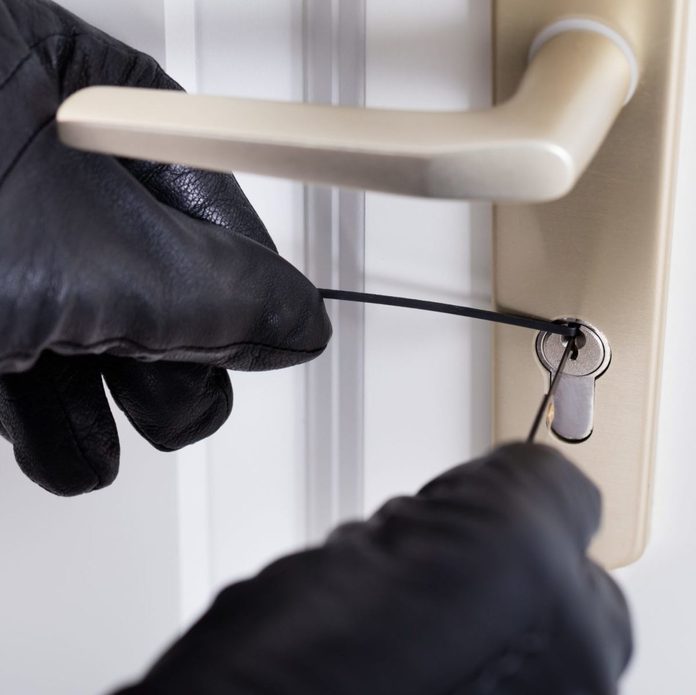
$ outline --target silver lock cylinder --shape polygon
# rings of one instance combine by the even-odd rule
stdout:
[[[589,438],[593,430],[595,390],[595,380],[605,373],[611,363],[611,350],[607,339],[598,329],[581,320],[563,318],[561,322],[580,326],[580,331],[575,339],[576,351],[571,354],[554,395],[554,415],[551,426],[552,432],[562,440],[573,443],[579,443]],[[536,352],[541,363],[549,372],[551,380],[555,374],[567,345],[568,338],[549,333],[539,333],[536,343]]]

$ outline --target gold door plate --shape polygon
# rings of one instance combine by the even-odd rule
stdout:
[[[582,444],[566,444],[546,430],[538,438],[559,448],[600,486],[604,502],[603,525],[593,547],[593,555],[608,568],[627,565],[640,557],[648,538],[672,216],[674,179],[687,5],[683,0],[495,0],[496,67],[496,98],[499,103],[513,94],[524,71],[531,42],[544,26],[564,16],[590,17],[610,24],[632,43],[641,65],[641,80],[635,96],[620,115],[607,140],[574,191],[564,199],[549,204],[497,206],[494,227],[494,292],[499,309],[553,318],[572,317],[589,322],[604,333],[612,348],[612,365],[597,382],[593,435]],[[496,327],[494,362],[494,426],[496,442],[524,438],[550,380],[536,358],[535,336],[515,328]]]

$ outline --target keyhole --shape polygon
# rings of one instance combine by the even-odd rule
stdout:
[[[587,339],[584,333],[580,329],[578,333],[574,338],[574,347],[571,352],[570,356],[570,360],[574,361],[578,359],[579,351],[587,344]],[[567,346],[569,338],[567,337],[562,337],[561,339],[563,347]]]

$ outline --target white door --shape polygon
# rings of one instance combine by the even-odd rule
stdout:
[[[9,445],[0,449],[0,545],[4,559],[0,580],[0,692],[24,695],[97,695],[135,676],[202,609],[218,588],[263,566],[274,557],[317,540],[338,520],[367,513],[392,494],[413,491],[436,473],[486,450],[490,442],[490,328],[467,320],[380,307],[331,306],[336,336],[329,351],[309,367],[258,375],[234,374],[235,410],[227,425],[207,442],[171,456],[153,451],[119,418],[123,470],[112,488],[77,499],[56,499],[30,484],[15,468]],[[62,4],[119,38],[156,56],[189,90],[241,96],[432,109],[484,107],[491,96],[490,5],[484,0],[435,0],[409,4],[396,0],[147,0],[60,0]],[[456,302],[486,302],[490,297],[490,208],[486,205],[429,201],[317,188],[252,176],[238,177],[286,257],[305,270],[317,284]],[[653,539],[643,560],[618,574],[633,604],[638,640],[638,654],[623,690],[631,695],[695,692],[696,678],[689,664],[696,617],[696,552],[688,530],[696,525],[689,483],[696,484],[687,435],[694,423],[687,392],[696,380],[680,365],[688,359],[692,344],[683,317],[693,315],[696,203],[690,189],[696,178],[696,136],[685,130],[680,174]],[[696,121],[696,53],[691,50],[684,123]],[[696,47],[696,17],[691,32]]]

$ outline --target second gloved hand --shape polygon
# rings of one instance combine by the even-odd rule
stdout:
[[[392,499],[367,521],[342,526],[320,547],[279,560],[252,579],[225,589],[202,619],[164,655],[144,680],[121,695],[469,695],[613,695],[631,652],[631,627],[625,600],[609,576],[585,555],[600,520],[600,498],[597,489],[575,466],[547,446],[511,445],[439,477],[414,496]]]
[[[59,104],[74,91],[90,85],[122,85],[172,89],[179,88],[152,59],[102,33],[49,0],[0,0],[0,221],[0,432],[13,443],[18,464],[31,479],[56,494],[73,495],[106,486],[117,476],[119,453],[118,437],[102,386],[102,376],[134,427],[156,447],[170,451],[210,435],[229,416],[233,394],[225,368],[250,370],[273,369],[301,363],[321,354],[330,336],[330,325],[318,290],[278,254],[267,232],[233,177],[146,162],[126,161],[71,150],[58,142],[54,117]]]

